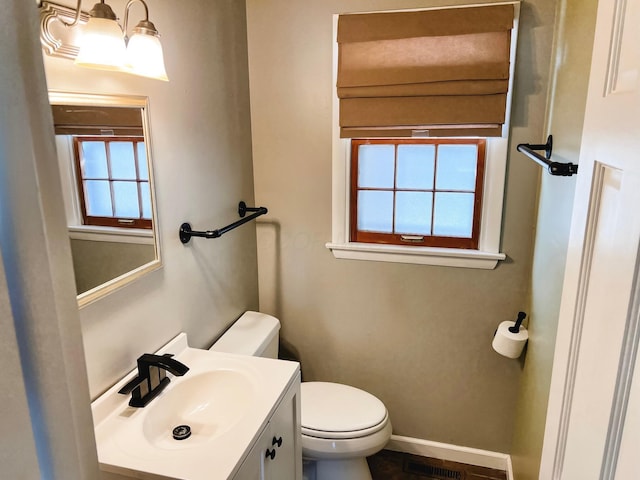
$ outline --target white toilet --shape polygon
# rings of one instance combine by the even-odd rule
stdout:
[[[380,451],[390,439],[392,429],[386,408],[380,400],[365,391],[346,385],[324,382],[303,382],[301,386],[301,421],[303,458],[315,462],[315,480],[371,480],[371,475],[365,457]],[[210,349],[216,351],[266,357],[277,358],[280,323],[278,319],[266,314],[249,311],[243,314]]]

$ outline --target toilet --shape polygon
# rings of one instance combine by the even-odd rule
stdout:
[[[390,439],[392,429],[387,410],[383,403],[373,395],[351,386],[327,382],[302,382],[301,387],[301,414],[302,452],[305,459],[305,478],[320,480],[372,480],[371,475],[365,458],[380,451]],[[209,349],[215,351],[273,358],[277,358],[280,321],[274,317],[259,312],[247,311]]]

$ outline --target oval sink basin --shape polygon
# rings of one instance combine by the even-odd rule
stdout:
[[[235,370],[220,369],[201,373],[190,378],[172,379],[173,384],[147,407],[143,424],[143,433],[148,442],[157,447],[171,449],[188,448],[216,438],[228,431],[250,410],[250,405],[256,398],[254,385],[247,373]],[[173,434],[174,428],[183,425],[190,426],[191,434],[185,440],[175,440]]]

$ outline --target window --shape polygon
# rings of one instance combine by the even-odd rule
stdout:
[[[80,209],[82,214],[84,225],[152,229],[152,217],[148,167],[145,146],[143,137],[110,137],[75,136],[73,140]]]
[[[485,152],[485,139],[352,139],[351,144],[350,240],[354,242],[437,247],[478,249]]]
[[[332,239],[326,245],[336,258],[490,269],[507,256],[500,251],[503,196],[509,141],[508,137],[519,11],[519,1],[414,10],[335,15],[333,126]]]

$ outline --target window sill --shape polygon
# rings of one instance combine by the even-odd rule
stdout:
[[[68,229],[70,239],[110,242],[125,243],[147,244],[154,245],[153,230],[141,229],[130,229],[111,227],[105,227],[80,225],[78,226],[69,226]]]
[[[494,269],[498,262],[507,259],[505,254],[462,249],[451,249],[427,247],[407,247],[392,245],[378,245],[358,243],[326,243],[326,247],[331,250],[335,258],[344,259],[376,261],[400,263],[482,269]]]

